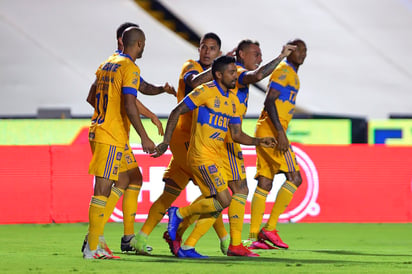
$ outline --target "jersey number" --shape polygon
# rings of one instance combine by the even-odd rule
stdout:
[[[290,92],[289,101],[294,104],[295,104],[296,96],[297,96],[297,92],[291,91]]]
[[[106,110],[107,110],[108,98],[108,94],[104,94],[103,99],[103,109],[101,112],[100,107],[100,101],[101,93],[97,93],[96,95],[97,103],[97,109],[98,117],[100,117],[97,122],[100,124],[104,122],[105,118]]]

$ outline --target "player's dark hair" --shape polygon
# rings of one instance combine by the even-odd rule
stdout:
[[[253,44],[257,46],[260,46],[259,42],[250,40],[251,39],[245,39],[241,41],[240,41],[236,49],[236,60],[239,61],[240,61],[240,51],[244,51],[246,49],[251,45]]]
[[[221,40],[217,34],[210,32],[208,33],[207,33],[201,38],[200,43],[203,43],[201,42],[207,39],[212,39],[216,41],[220,50],[221,46]]]
[[[130,27],[125,30],[122,35],[122,39],[124,47],[125,48],[132,46],[144,35],[143,31],[138,27],[133,27]]]
[[[298,38],[290,40],[286,43],[289,45],[298,45],[296,44],[301,43],[305,45],[306,47],[306,44],[302,39]]]
[[[116,39],[117,39],[121,38],[124,31],[125,30],[130,27],[139,27],[139,25],[134,23],[128,22],[126,22],[122,24],[117,28],[116,33]]]
[[[222,73],[223,73],[227,66],[228,65],[232,63],[235,63],[235,58],[231,56],[228,56],[224,55],[217,58],[213,61],[212,68],[212,74],[214,79],[216,79],[216,72],[218,71]]]

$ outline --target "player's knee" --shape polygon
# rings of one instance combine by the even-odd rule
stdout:
[[[232,197],[231,196],[228,189],[225,189],[227,190],[218,193],[216,197],[217,200],[223,209],[227,208],[230,205]]]
[[[237,194],[248,195],[249,191],[247,184],[246,178],[242,180],[238,181],[231,181],[228,183],[229,187],[231,190],[233,194]]]
[[[182,188],[173,180],[169,178],[164,178],[163,180],[165,183],[165,188],[171,188],[175,190],[175,191],[179,191],[179,194],[182,190]]]
[[[293,178],[292,183],[297,187],[299,187],[302,183],[302,178],[300,174],[301,173],[297,173],[295,177],[294,175]]]
[[[133,169],[128,171],[129,183],[131,185],[143,186],[142,185],[142,175],[138,167]]]
[[[264,190],[269,192],[272,188],[273,184],[273,181],[264,177],[260,176],[258,179],[258,187]]]

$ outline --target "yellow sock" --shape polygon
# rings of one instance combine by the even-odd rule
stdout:
[[[185,207],[179,208],[178,212],[183,218],[196,214],[208,214],[216,212],[216,211],[220,212],[224,209],[223,208],[218,201],[214,198],[204,198],[190,205]]]
[[[275,230],[278,220],[279,216],[284,212],[292,199],[295,192],[297,188],[294,184],[289,181],[286,181],[279,190],[269,218],[265,227],[266,230],[271,231]]]
[[[182,222],[179,226],[177,233],[179,236],[183,236],[184,232],[199,218],[199,215],[194,215],[186,217],[185,217]],[[203,197],[205,196],[201,195],[199,197],[194,200],[191,204],[193,204],[205,198]]]
[[[241,194],[233,194],[231,202],[228,211],[230,227],[231,243],[234,247],[241,244],[241,235],[243,226],[243,222],[245,210],[245,205],[247,197],[247,195]]]
[[[103,234],[104,223],[103,222],[105,206],[108,198],[104,196],[92,196],[91,201],[89,207],[89,225],[88,240],[89,246],[91,250],[96,250],[99,240],[99,236]]]
[[[263,217],[265,209],[266,201],[267,196],[269,192],[257,186],[257,187],[253,196],[252,202],[251,205],[251,221],[249,235],[249,239],[252,240],[257,240],[257,236],[259,232]]]
[[[135,219],[138,203],[138,197],[141,189],[141,185],[129,185],[126,190],[123,197],[122,208],[123,213],[124,235],[130,235],[134,234],[134,225]]]
[[[190,215],[192,216],[185,217],[179,226],[177,231],[177,235],[181,236],[182,237],[185,231],[194,223],[198,220],[200,215]]]
[[[212,216],[209,214],[205,214],[200,216],[197,222],[195,227],[192,232],[187,239],[184,244],[186,249],[187,248],[194,248],[199,239],[210,229],[215,222],[216,221],[216,217]]]
[[[176,199],[180,193],[179,189],[166,186],[164,191],[160,197],[155,201],[151,207],[147,218],[143,226],[140,231],[147,235],[151,235],[150,234],[157,224],[161,221],[167,210]]]
[[[224,225],[223,220],[222,214],[221,212],[213,225],[213,227],[217,234],[219,238],[220,239],[225,238],[228,234],[228,233]]]
[[[118,201],[123,194],[125,190],[115,187],[116,186],[112,186],[111,192],[107,200],[106,205],[104,212],[104,216],[103,220],[104,224],[106,224],[110,217]]]

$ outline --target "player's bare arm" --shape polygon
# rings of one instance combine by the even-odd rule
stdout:
[[[233,140],[238,143],[245,145],[263,146],[266,147],[275,147],[276,143],[276,139],[274,137],[270,137],[256,138],[250,136],[243,132],[240,124],[229,124],[229,127]]]
[[[172,95],[176,97],[176,92],[173,86],[170,85],[166,82],[164,86],[156,86],[145,81],[141,81],[139,89],[143,94],[148,95],[155,95],[163,93],[167,93]]]
[[[156,146],[153,142],[148,136],[142,124],[139,111],[136,105],[136,98],[134,95],[130,94],[124,94],[124,103],[126,111],[126,112],[131,123],[140,137],[141,139],[142,147],[144,152],[148,153],[152,153],[154,151]]]
[[[277,140],[278,141],[277,146],[276,146],[278,150],[284,153],[288,151],[289,145],[289,141],[283,128],[280,122],[277,109],[276,107],[275,100],[277,100],[280,94],[281,93],[277,90],[272,88],[270,88],[265,99],[264,106],[264,108],[267,112],[274,126],[278,133]]]
[[[192,88],[193,89],[202,84],[213,80],[213,77],[211,72],[211,68],[210,68],[206,70],[200,73],[201,74],[193,75],[189,76],[186,82],[186,84]]]
[[[89,92],[86,100],[94,109],[95,106],[95,100],[97,84],[97,78],[94,83],[90,86]]]
[[[150,119],[153,124],[158,128],[158,134],[162,136],[164,135],[164,131],[162,123],[160,121],[156,115],[145,106],[137,99],[136,100],[136,105],[141,115],[145,117]]]
[[[286,57],[290,55],[290,53],[296,49],[296,45],[284,45],[280,54],[280,55],[268,63],[264,65],[253,71],[249,71],[244,75],[243,80],[243,84],[246,84],[244,85],[255,83],[263,79],[271,74],[272,72],[282,60]]]
[[[164,154],[168,147],[174,130],[178,121],[180,115],[186,113],[190,111],[189,107],[182,101],[172,110],[172,111],[168,119],[164,136],[163,142],[158,145],[155,149],[155,153],[151,156],[155,158],[156,158]]]

